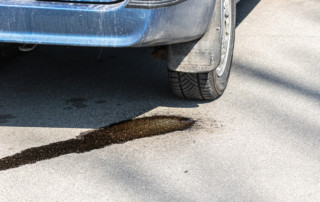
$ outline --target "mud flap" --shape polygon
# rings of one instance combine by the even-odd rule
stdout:
[[[221,57],[221,43],[222,39],[221,28],[221,21],[222,5],[221,0],[217,0],[216,3],[214,13],[206,34],[201,38],[197,40],[185,43],[170,45],[168,47],[167,60],[169,70],[189,73],[202,73],[211,71],[217,68],[220,63]]]

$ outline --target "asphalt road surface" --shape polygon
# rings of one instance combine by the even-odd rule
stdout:
[[[316,0],[243,0],[238,6],[238,20],[233,66],[228,88],[223,96],[215,102],[186,101],[174,98],[168,82],[165,62],[152,60],[151,49],[108,49],[40,46],[33,52],[18,55],[0,64],[0,158],[16,154],[22,150],[74,138],[82,132],[132,118],[157,115],[173,115],[189,117],[197,121],[191,129],[127,142],[80,154],[69,154],[8,170],[0,171],[0,201],[320,201],[320,1]]]

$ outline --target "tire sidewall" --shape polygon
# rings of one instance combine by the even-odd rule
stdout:
[[[226,58],[226,66],[223,73],[220,77],[218,76],[216,70],[213,70],[212,72],[214,80],[215,88],[217,92],[221,95],[222,95],[227,86],[228,81],[230,73],[230,71],[232,63],[234,46],[235,39],[235,35],[236,17],[236,5],[234,0],[231,1],[232,11],[231,16],[232,14],[231,21],[231,29],[230,44],[228,58]]]

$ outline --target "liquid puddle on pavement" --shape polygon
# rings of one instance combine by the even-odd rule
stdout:
[[[0,171],[14,168],[44,160],[51,159],[63,155],[74,153],[81,153],[88,152],[95,149],[99,149],[112,144],[124,143],[131,140],[163,134],[175,131],[181,131],[192,127],[195,122],[194,120],[188,118],[171,116],[156,116],[152,117],[140,118],[114,124],[95,130],[80,135],[75,138],[64,141],[57,142],[38,147],[29,148],[11,156],[8,156],[0,159]]]

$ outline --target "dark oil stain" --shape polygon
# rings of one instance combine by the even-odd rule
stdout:
[[[72,109],[72,107],[65,107],[62,109],[67,110],[68,110],[68,111]]]
[[[104,100],[98,100],[96,101],[95,102],[95,103],[100,104],[106,103],[106,101]]]
[[[184,173],[188,173],[188,170],[187,170],[185,171],[184,172]]]
[[[99,149],[112,144],[124,143],[131,140],[163,134],[170,132],[184,130],[189,128],[196,122],[193,120],[188,118],[171,116],[153,116],[155,117],[139,118],[114,124],[89,132],[85,134],[81,134],[75,138],[46,145],[38,147],[31,148],[24,150],[19,153],[0,159],[0,170],[5,170],[15,168],[23,165],[35,163],[39,161],[45,160],[72,153],[81,153],[88,152],[95,149]]]
[[[87,100],[83,98],[70,98],[72,99],[68,99],[67,98],[66,103],[69,104],[74,107],[80,109],[80,108],[84,108],[88,106],[83,102],[86,102]]]
[[[0,113],[0,125],[1,123],[5,123],[9,122],[9,119],[13,119],[16,118],[16,117],[10,114],[3,114],[1,115]]]

